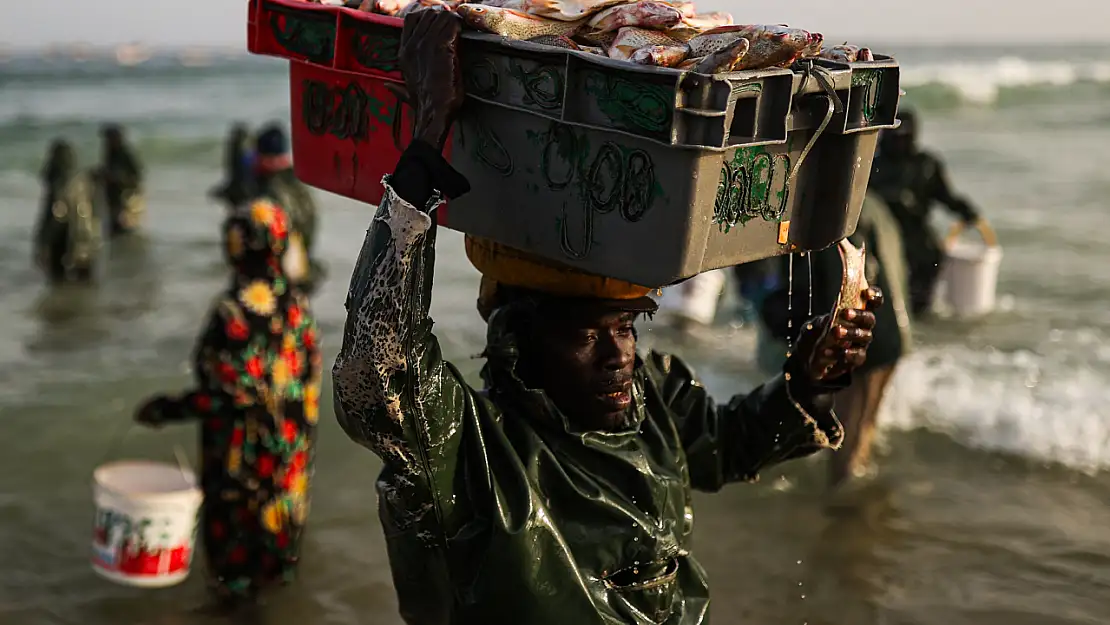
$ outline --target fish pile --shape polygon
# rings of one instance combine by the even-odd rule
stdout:
[[[842,62],[872,61],[875,57],[868,48],[845,44],[824,48],[822,34],[782,25],[737,25],[730,14],[722,12],[699,14],[689,0],[482,0],[476,3],[457,0],[305,0],[319,4],[342,5],[373,13],[401,17],[417,10],[444,10],[456,12],[470,28],[512,39],[585,52],[642,65],[682,69],[707,74],[790,66],[800,59],[819,58]]]

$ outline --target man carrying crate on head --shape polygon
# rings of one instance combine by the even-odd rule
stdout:
[[[460,21],[450,12],[425,11],[406,17],[399,56],[410,102],[416,110],[413,142],[401,157],[370,226],[351,281],[344,341],[334,369],[336,414],[348,436],[380,455],[385,465],[378,481],[379,506],[402,615],[409,624],[479,623],[486,625],[657,623],[690,625],[707,622],[709,595],[705,572],[691,554],[693,489],[716,491],[729,482],[752,481],[767,466],[840,445],[842,429],[831,409],[831,395],[847,385],[850,371],[864,362],[875,317],[869,310],[845,310],[838,319],[813,318],[780,375],[748,394],[717,405],[681,359],[658,353],[637,356],[635,320],[657,308],[646,287],[578,272],[486,241],[468,238],[468,255],[484,275],[478,305],[489,326],[483,391],[467,386],[456,368],[443,360],[429,317],[436,232],[431,214],[443,196],[458,197],[470,186],[440,155],[463,96],[457,53]],[[882,295],[873,290],[865,295],[866,309],[879,305]]]

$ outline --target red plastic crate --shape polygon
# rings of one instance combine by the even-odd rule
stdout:
[[[248,21],[248,47],[252,53],[290,59],[291,134],[295,173],[305,184],[371,204],[379,203],[383,194],[382,176],[391,173],[412,136],[412,115],[384,85],[388,83],[403,84],[397,61],[402,19],[292,0],[252,0]]]

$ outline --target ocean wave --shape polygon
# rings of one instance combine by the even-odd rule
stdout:
[[[1110,468],[1110,424],[1105,417],[1110,401],[1110,387],[1106,384],[1110,345],[1092,331],[1052,332],[1048,339],[1057,345],[1044,353],[1026,350],[1009,352],[952,345],[925,348],[902,360],[887,396],[882,418],[883,427],[905,430],[919,428],[946,433],[961,444],[984,450],[1009,453],[1044,462],[1056,463],[1090,473]],[[1075,344],[1075,350],[1061,348]]]
[[[937,87],[956,96],[960,102],[975,104],[997,104],[1007,91],[1024,91],[1059,92],[1078,85],[1110,86],[1110,60],[1079,62],[1061,60],[1057,61],[1034,61],[1008,56],[979,62],[957,61],[938,63],[906,64],[901,69],[902,86],[911,97],[928,96],[930,89],[937,96]]]

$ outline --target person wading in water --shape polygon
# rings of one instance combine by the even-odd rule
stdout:
[[[869,188],[885,201],[899,226],[904,249],[910,294],[911,313],[918,315],[927,313],[931,308],[943,256],[938,235],[928,222],[934,204],[941,204],[966,223],[973,224],[979,220],[979,214],[967,200],[955,194],[949,185],[944,165],[938,157],[918,146],[919,125],[915,114],[910,110],[899,112],[900,128],[883,131],[879,150],[869,182]]]
[[[126,141],[123,130],[119,125],[109,124],[102,129],[103,147],[104,152],[103,161],[96,177],[101,187],[108,209],[108,227],[110,236],[114,237],[137,230],[141,223],[145,210],[145,199],[143,189],[143,170],[138,158]]]
[[[322,368],[318,331],[306,297],[284,277],[281,261],[288,241],[288,220],[284,212],[270,201],[258,200],[234,209],[224,224],[225,255],[234,272],[228,287],[216,302],[194,352],[195,387],[178,395],[157,395],[141,405],[135,415],[139,422],[156,428],[169,423],[196,422],[201,426],[201,483],[205,498],[200,525],[212,589],[226,607],[242,605],[241,599],[253,600],[267,586],[291,581],[297,566],[302,534],[307,521]]]
[[[457,51],[461,23],[453,12],[423,11],[405,18],[399,57],[409,102],[415,107],[414,137],[388,181],[351,278],[343,343],[333,370],[337,418],[348,436],[380,455],[385,465],[377,481],[379,507],[402,618],[409,624],[557,625],[648,624],[693,625],[708,622],[709,595],[706,574],[692,554],[692,489],[715,491],[731,482],[753,481],[766,466],[840,445],[842,430],[832,411],[832,395],[849,384],[849,372],[864,362],[875,318],[869,310],[845,310],[838,319],[811,319],[783,373],[751,392],[718,405],[680,358],[657,353],[637,356],[635,320],[656,310],[648,288],[579,273],[479,239],[467,238],[468,255],[484,274],[478,309],[488,320],[484,391],[469,387],[455,367],[443,359],[429,314],[435,256],[435,211],[442,195],[456,198],[470,187],[440,156],[453,120],[464,98]],[[867,292],[868,307],[877,306],[882,295]]]
[[[42,172],[43,198],[34,238],[34,255],[36,264],[47,273],[50,280],[55,284],[71,280],[86,282],[92,281],[101,242],[101,225],[97,214],[96,193],[91,177],[79,169],[74,149],[68,142],[58,139],[51,144],[47,160]]]

